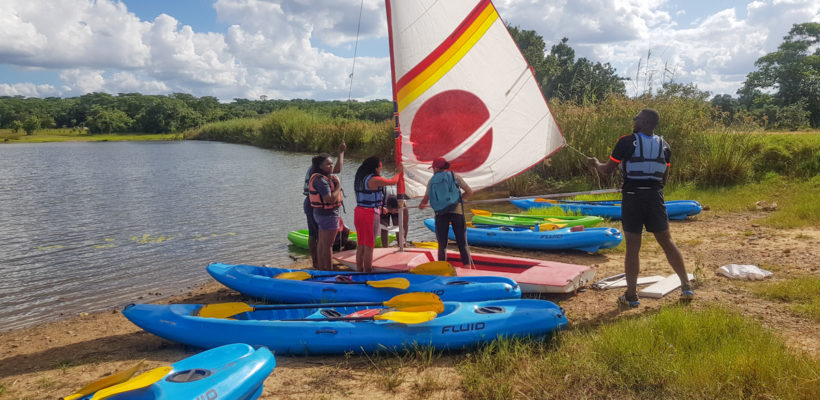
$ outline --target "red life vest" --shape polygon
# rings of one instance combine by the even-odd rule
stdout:
[[[335,191],[338,186],[338,179],[330,179],[329,177],[319,173],[315,173],[311,175],[308,186],[309,190],[309,200],[312,207],[330,210],[336,209],[342,205],[342,200],[330,203],[323,202],[324,201],[314,185],[317,178],[322,178],[328,180],[330,186],[331,192]]]

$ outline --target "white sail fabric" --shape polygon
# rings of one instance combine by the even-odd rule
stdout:
[[[565,145],[565,141],[534,78],[532,71],[489,0],[386,0],[393,70],[393,90],[401,133],[396,152],[404,167],[405,193],[412,198],[423,195],[432,171],[429,167],[434,158],[443,157],[451,163],[451,169],[460,174],[474,190],[490,186],[516,175],[529,168]]]

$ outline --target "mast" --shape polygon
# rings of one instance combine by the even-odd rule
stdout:
[[[388,36],[391,72],[391,84],[393,100],[393,112],[394,128],[393,132],[394,138],[395,163],[397,167],[402,165],[401,140],[401,128],[399,118],[398,105],[396,95],[396,74],[394,60],[393,32],[391,20],[392,11],[390,0],[385,0],[385,5],[388,30]],[[397,239],[400,251],[404,250],[404,231],[407,227],[404,226],[404,213],[406,206],[406,199],[408,198],[405,194],[404,172],[402,172],[399,177],[396,188],[397,192],[397,199],[400,203],[399,212],[399,229]],[[386,247],[387,243],[382,245]]]

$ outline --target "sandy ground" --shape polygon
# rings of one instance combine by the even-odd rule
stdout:
[[[820,248],[820,229],[780,230],[762,227],[755,223],[765,212],[721,214],[706,211],[689,221],[673,222],[672,233],[686,260],[688,271],[698,273],[697,297],[690,307],[699,307],[715,303],[724,305],[762,322],[781,336],[794,351],[820,357],[820,324],[789,312],[788,305],[761,299],[750,293],[748,283],[726,279],[714,273],[717,267],[731,263],[752,264],[774,271],[773,280],[818,273],[817,255]],[[70,393],[89,382],[145,359],[145,369],[169,364],[196,353],[197,349],[170,342],[142,331],[124,318],[117,309],[103,312],[78,315],[64,320],[24,329],[0,333],[0,399],[53,399]],[[265,383],[263,399],[371,399],[380,397],[402,399],[462,399],[459,375],[455,367],[463,358],[462,353],[435,357],[421,362],[393,356],[277,357],[277,367]],[[677,301],[677,292],[661,299],[643,299],[640,308],[620,312],[614,302],[622,291],[614,289],[605,291],[587,290],[571,295],[546,297],[562,305],[573,325],[595,325],[628,315],[651,312]],[[574,252],[558,253],[516,252],[523,256],[596,266],[599,279],[622,271],[623,254],[615,252],[593,255]],[[180,302],[199,303],[243,300],[238,294],[212,282],[184,295],[159,299],[158,303]],[[645,236],[642,254],[642,275],[667,275],[672,273],[658,246],[650,236]],[[162,297],[155,293],[146,293],[139,302],[148,302]],[[299,260],[293,266],[304,267],[307,260]]]

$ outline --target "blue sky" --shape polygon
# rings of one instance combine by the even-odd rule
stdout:
[[[27,0],[3,0],[0,4],[0,95],[73,97],[91,92],[163,94],[182,92],[200,96],[214,96],[226,102],[234,98],[278,98],[347,99],[359,9],[363,5],[352,97],[361,100],[391,97],[386,23],[383,0],[53,0],[44,3]],[[650,71],[668,70],[663,78],[659,72],[655,78],[693,84],[714,94],[735,93],[760,56],[775,50],[793,24],[820,20],[820,3],[816,0],[688,0],[494,0],[504,22],[540,33],[549,47],[567,36],[577,56],[612,64],[620,76],[639,77],[638,65],[646,66],[648,53]],[[633,94],[660,85],[656,82],[627,82],[627,90]]]

